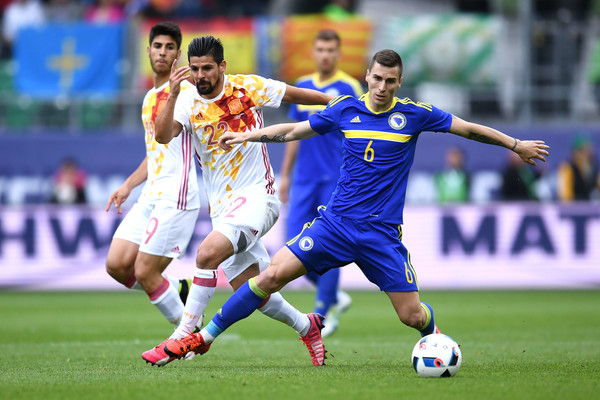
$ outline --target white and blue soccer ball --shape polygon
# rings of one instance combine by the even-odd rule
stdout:
[[[455,375],[460,368],[462,360],[462,355],[459,346],[453,339],[446,335],[442,334],[432,334],[424,337],[419,340],[414,347],[412,354],[412,363],[415,370],[420,377],[450,377]]]

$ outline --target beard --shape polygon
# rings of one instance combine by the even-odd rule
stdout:
[[[212,93],[217,85],[220,83],[221,77],[219,77],[219,79],[213,85],[210,81],[206,80],[200,80],[196,85],[197,90],[200,95],[207,95]]]
[[[213,91],[214,87],[210,82],[205,82],[201,81],[196,84],[196,86],[197,90],[200,95],[205,95],[209,94]],[[201,85],[207,85],[202,87],[201,86]]]
[[[170,71],[170,66],[169,68],[168,63],[166,64],[160,64],[156,63],[152,60],[150,60],[150,62],[151,68],[153,72],[160,75],[163,74],[171,72]]]

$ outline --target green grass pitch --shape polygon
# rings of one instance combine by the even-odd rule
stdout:
[[[438,327],[461,345],[463,356],[462,368],[455,377],[447,379],[426,379],[416,376],[410,361],[411,350],[419,337],[417,332],[402,325],[395,315],[387,296],[376,291],[352,292],[353,305],[343,317],[340,331],[324,341],[328,352],[327,367],[313,367],[307,352],[292,330],[257,313],[234,326],[218,339],[207,354],[190,361],[176,361],[162,368],[152,367],[141,359],[140,354],[166,338],[173,330],[142,293],[122,292],[0,292],[0,399],[318,399],[591,399],[600,397],[600,291],[423,291],[420,297],[434,306]],[[312,310],[313,292],[283,291],[284,297],[303,311]],[[206,313],[211,316],[231,293],[219,290]]]

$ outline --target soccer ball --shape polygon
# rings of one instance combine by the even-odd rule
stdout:
[[[431,334],[420,339],[415,346],[412,353],[412,363],[415,370],[420,377],[450,377],[455,375],[461,366],[462,356],[459,346],[453,339],[446,335],[442,334]]]

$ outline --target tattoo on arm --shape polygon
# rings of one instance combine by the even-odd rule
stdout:
[[[469,133],[468,138],[476,141],[488,144],[500,146],[504,147],[504,145],[499,141],[495,139],[482,135],[475,133]]]
[[[259,140],[259,141],[264,143],[273,142],[285,142],[286,136],[286,134],[281,134],[283,135],[276,135],[272,137],[274,138],[270,138],[266,135],[261,136]]]

